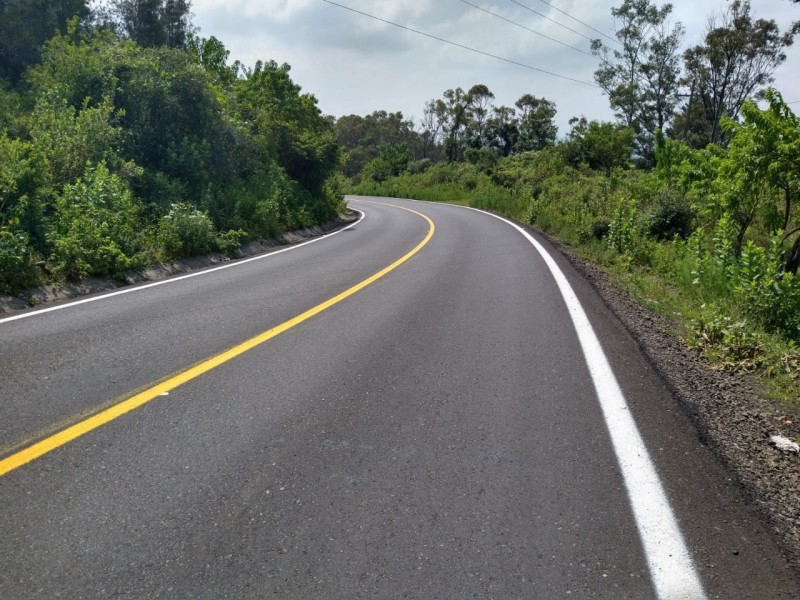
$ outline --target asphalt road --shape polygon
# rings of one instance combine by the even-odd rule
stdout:
[[[350,201],[367,217],[348,230],[291,250],[202,275],[0,323],[0,450],[0,589],[0,598],[616,598],[799,598],[800,588],[754,509],[708,451],[629,336],[591,289],[551,250],[594,329],[624,398],[610,410],[598,395],[598,379],[552,271],[525,235],[495,217],[457,207],[401,200]],[[64,443],[58,431],[76,431],[92,417],[104,422]],[[631,415],[644,444],[614,428]],[[108,413],[133,396],[139,406],[118,416]],[[290,327],[240,347],[244,342],[289,321]],[[654,469],[651,479],[637,461],[649,458]],[[30,448],[46,448],[31,460],[19,458]],[[204,362],[236,346],[238,354]]]

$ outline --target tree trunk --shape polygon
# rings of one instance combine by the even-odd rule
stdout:
[[[798,236],[787,255],[784,266],[784,271],[796,275],[800,266],[800,236]]]

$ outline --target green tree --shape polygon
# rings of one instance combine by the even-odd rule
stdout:
[[[623,168],[629,166],[634,146],[634,135],[631,129],[619,124],[595,121],[587,122],[585,117],[571,119],[570,124],[572,128],[565,142],[561,144],[560,149],[567,163],[575,167],[585,165],[596,170],[602,170],[609,174],[614,168]]]
[[[125,36],[143,47],[158,47],[164,45],[174,48],[186,48],[189,41],[189,35],[192,29],[190,21],[190,11],[191,3],[187,0],[114,0],[112,4],[112,17],[116,22],[117,29]]]
[[[312,217],[308,224],[332,218],[336,213],[334,202],[324,189],[327,179],[337,171],[342,161],[341,149],[337,141],[332,120],[324,117],[318,107],[316,98],[312,95],[300,93],[300,87],[292,81],[289,75],[290,68],[287,64],[279,65],[273,61],[263,63],[259,61],[235,86],[238,116],[242,122],[250,124],[251,133],[264,151],[269,151],[288,176],[299,184],[303,193],[295,200],[300,203],[295,206],[287,206],[288,210],[307,211]]]
[[[518,141],[513,149],[517,152],[540,150],[555,143],[557,128],[553,120],[556,114],[556,104],[544,98],[537,98],[529,94],[525,94],[515,103],[520,112]]]
[[[461,87],[450,89],[445,91],[439,108],[444,118],[445,136],[445,150],[448,161],[455,162],[463,159],[463,153],[467,143],[469,120],[470,96]]]
[[[612,14],[620,25],[615,34],[621,47],[612,49],[604,45],[599,39],[592,42],[592,50],[604,63],[595,73],[595,79],[600,87],[608,94],[610,104],[620,122],[634,130],[637,136],[639,156],[648,164],[652,164],[656,131],[661,131],[671,119],[677,103],[680,67],[678,51],[685,31],[680,23],[671,25],[668,20],[672,10],[672,4],[664,4],[660,8],[649,0],[625,0],[620,6],[612,9]]]
[[[737,254],[741,251],[745,231],[754,218],[757,210],[776,196],[780,198],[781,209],[775,211],[775,217],[765,224],[773,233],[781,232],[783,242],[787,242],[793,237],[798,236],[786,255],[785,266],[787,271],[796,272],[800,263],[800,223],[797,216],[797,202],[800,195],[800,120],[791,110],[777,91],[771,88],[765,92],[770,107],[763,111],[752,101],[746,102],[741,109],[743,120],[741,124],[728,120],[723,125],[731,137],[729,153],[720,173],[720,186],[728,190],[731,204],[729,210],[739,217],[740,229],[737,239]],[[767,211],[767,218],[772,213]]]
[[[489,147],[493,149],[501,156],[509,156],[514,150],[520,135],[519,120],[516,116],[516,112],[514,108],[503,106],[498,107],[493,107],[492,116],[488,122],[487,133]]]
[[[419,149],[417,156],[418,159],[433,159],[438,157],[439,153],[441,136],[443,132],[445,121],[444,113],[440,109],[441,101],[433,100],[429,100],[425,105],[423,112],[423,116],[419,123],[419,129],[415,137],[416,144]]]
[[[689,90],[689,97],[679,125],[673,133],[683,133],[686,138],[693,137],[701,145],[708,143],[726,145],[727,137],[720,125],[723,117],[736,119],[743,104],[750,98],[758,98],[772,81],[772,74],[787,59],[784,50],[793,40],[791,32],[782,35],[774,20],[752,19],[749,1],[733,0],[719,23],[710,21],[703,44],[689,49],[684,53],[685,69],[685,83]]]
[[[488,145],[487,132],[487,128],[492,110],[492,102],[495,96],[485,84],[476,84],[471,87],[467,93],[465,113],[468,120],[467,128],[468,126],[469,145],[478,148]]]
[[[94,164],[101,162],[107,162],[119,168],[121,161],[116,152],[122,138],[122,130],[114,122],[118,119],[109,98],[96,107],[88,107],[85,102],[80,110],[66,103],[65,99],[43,96],[37,102],[33,112],[27,120],[30,138],[40,153],[48,162],[52,184],[58,188],[73,182],[84,174],[87,163]]]
[[[190,34],[187,42],[188,50],[196,63],[201,65],[214,83],[228,89],[236,80],[241,69],[241,64],[237,61],[232,65],[227,65],[230,53],[225,47],[223,43],[215,37],[203,38]]]
[[[392,113],[380,110],[364,117],[356,115],[349,115],[339,118],[334,126],[337,139],[347,154],[343,172],[348,176],[353,176],[360,173],[365,164],[379,157],[383,145],[404,145],[408,151],[417,146],[418,135],[414,130],[413,122],[404,119],[402,112]]]
[[[13,83],[18,82],[27,68],[39,61],[41,45],[57,31],[66,34],[68,21],[74,17],[84,18],[89,15],[88,0],[5,0],[0,3],[0,77],[8,78]]]

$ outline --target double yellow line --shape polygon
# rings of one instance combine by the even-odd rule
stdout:
[[[420,251],[431,239],[436,228],[432,220],[422,213],[403,207],[386,204],[390,206],[402,209],[422,217],[427,223],[429,228],[425,237],[419,244],[406,254],[380,271],[343,292],[289,320],[168,378],[92,416],[41,440],[5,458],[0,461],[0,477],[104,425],[170,391],[202,375],[281,334],[355,294],[405,263]]]

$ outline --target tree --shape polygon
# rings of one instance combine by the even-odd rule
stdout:
[[[493,111],[487,127],[487,137],[489,142],[489,146],[502,156],[509,156],[514,150],[519,138],[519,121],[516,116],[516,112],[514,108],[503,106],[498,107],[493,107]]]
[[[765,93],[770,106],[763,111],[752,101],[746,102],[741,109],[743,123],[739,124],[727,119],[723,126],[731,137],[729,153],[721,168],[722,186],[735,200],[736,205],[731,211],[738,219],[740,226],[736,247],[737,253],[741,250],[744,234],[761,205],[776,193],[781,197],[782,210],[766,210],[767,216],[774,215],[767,226],[774,233],[781,231],[784,243],[800,232],[800,222],[792,221],[800,194],[800,120],[791,110],[777,91],[770,88]],[[785,270],[796,273],[800,262],[800,235],[786,255]]]
[[[727,135],[720,126],[723,117],[736,119],[743,104],[750,98],[759,98],[767,85],[773,81],[772,74],[787,58],[783,50],[793,42],[792,33],[782,34],[774,20],[753,20],[750,14],[750,5],[748,1],[734,0],[722,17],[722,22],[710,21],[704,43],[687,50],[684,55],[686,73],[684,83],[689,89],[689,99],[683,110],[682,129],[683,137],[688,138],[693,134],[701,144],[712,143],[726,145]]]
[[[165,31],[166,43],[169,47],[176,48],[186,48],[191,31],[190,14],[190,0],[165,0],[161,15],[162,25]]]
[[[634,135],[633,130],[623,125],[606,122],[593,121],[589,122],[584,118],[572,118],[569,122],[572,128],[565,142],[559,146],[568,164],[577,168],[584,164],[593,169],[602,170],[609,174],[615,168],[623,168],[629,166],[634,145]]]
[[[119,30],[127,37],[143,47],[158,47],[164,45],[175,48],[186,48],[191,30],[190,17],[190,8],[191,4],[189,0],[113,0],[112,8]]]
[[[446,117],[445,126],[445,149],[448,161],[454,162],[462,159],[464,149],[466,145],[466,135],[469,122],[469,109],[471,100],[469,96],[462,88],[447,89],[443,95],[444,99],[439,107],[442,113]]]
[[[659,8],[648,0],[626,0],[618,7],[612,9],[612,14],[620,24],[616,34],[622,49],[609,49],[599,39],[592,42],[592,52],[602,60],[603,64],[595,73],[595,80],[608,96],[610,104],[622,124],[633,129],[637,136],[639,156],[648,164],[652,164],[656,131],[662,130],[671,119],[676,106],[680,66],[678,52],[684,33],[684,27],[679,23],[670,26],[668,19],[672,11],[672,4],[666,4]]]
[[[419,123],[419,129],[416,138],[419,148],[418,159],[432,158],[436,155],[435,151],[439,143],[446,119],[436,100],[430,100],[425,105],[422,118]]]
[[[190,34],[187,43],[187,48],[196,63],[202,66],[209,75],[213,82],[224,87],[230,87],[237,78],[242,65],[237,60],[231,67],[227,63],[230,53],[219,39],[213,36],[207,39]]]
[[[408,152],[417,145],[416,141],[418,134],[414,132],[413,122],[404,119],[402,112],[391,113],[381,110],[364,117],[353,115],[343,116],[336,121],[334,128],[337,139],[347,154],[347,158],[344,168],[344,174],[351,177],[360,173],[365,165],[379,156],[384,145],[404,146]]]
[[[476,84],[469,89],[466,100],[467,104],[466,109],[467,116],[470,121],[468,125],[470,138],[469,143],[471,146],[479,148],[484,146],[486,141],[486,130],[491,112],[492,101],[495,96],[485,84]]]
[[[74,17],[85,18],[89,15],[88,0],[2,0],[0,4],[0,76],[7,78],[14,83],[18,82],[26,69],[40,60],[40,46],[53,36],[55,32],[66,33],[68,21]]]
[[[518,125],[519,131],[519,137],[514,149],[517,152],[540,150],[554,143],[557,135],[557,127],[553,120],[556,114],[556,104],[544,98],[537,98],[527,93],[515,103],[521,114]]]
[[[397,176],[407,169],[410,159],[410,154],[407,146],[403,145],[389,144],[385,144],[380,147],[379,156],[365,165],[363,169],[364,177],[380,183],[392,176]]]

